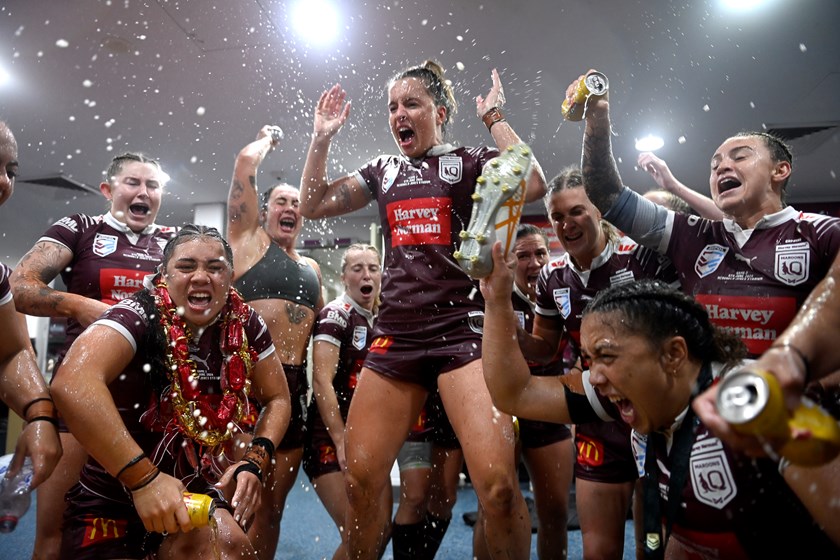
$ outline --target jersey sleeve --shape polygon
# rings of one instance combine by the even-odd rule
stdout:
[[[262,317],[252,309],[245,328],[245,331],[252,349],[258,354],[258,361],[265,358],[275,351],[273,340],[266,324]]]
[[[322,309],[317,322],[314,333],[314,341],[322,341],[330,343],[340,348],[349,323],[349,316],[340,307],[333,304],[329,304]]]
[[[107,309],[103,314],[93,325],[102,325],[107,326],[117,331],[129,342],[136,354],[140,342],[144,339],[146,332],[149,327],[149,319],[143,306],[133,298],[127,298]]]
[[[667,251],[671,236],[675,212],[650,201],[625,186],[613,207],[604,214],[604,218],[624,233],[639,243],[663,254]]]

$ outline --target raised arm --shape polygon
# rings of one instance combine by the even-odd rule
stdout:
[[[253,236],[260,228],[260,213],[259,196],[256,179],[258,169],[266,155],[279,141],[278,127],[267,125],[261,128],[255,140],[241,149],[236,158],[228,198],[227,236],[232,246],[239,246],[250,241]]]
[[[64,245],[42,239],[24,256],[11,276],[10,280],[17,310],[28,315],[50,317],[72,317],[85,328],[94,321],[109,307],[106,303],[76,294],[52,289],[48,284],[63,270],[72,263],[73,252]]]
[[[622,181],[612,152],[611,141],[611,129],[609,113],[609,94],[601,96],[591,96],[587,102],[581,167],[586,191],[589,198],[602,213],[606,213],[615,203],[622,189]],[[567,89],[567,98],[572,104],[578,82],[585,77],[580,75]]]
[[[559,376],[532,376],[517,341],[517,323],[510,296],[513,284],[513,272],[502,256],[501,242],[496,242],[492,250],[494,265],[491,274],[481,280],[480,286],[485,299],[484,331],[482,346],[482,366],[486,384],[496,407],[508,414],[557,423],[571,423],[564,387]]]
[[[300,187],[301,197],[300,211],[305,218],[314,219],[342,215],[364,207],[370,201],[371,196],[366,186],[359,183],[353,175],[347,175],[331,182],[327,176],[327,161],[331,142],[349,116],[351,105],[349,101],[345,102],[346,93],[338,83],[321,94],[315,110],[313,133],[302,174]]]
[[[476,115],[483,120],[500,151],[508,147],[522,142],[511,126],[504,118],[500,110],[505,102],[504,90],[497,69],[491,71],[492,85],[486,97],[480,95],[476,96]],[[546,183],[544,174],[538,161],[534,158],[529,177],[526,186],[526,203],[541,199],[546,193]]]
[[[16,312],[13,301],[0,306],[0,328],[4,334],[0,338],[0,398],[17,414],[27,422],[18,439],[14,464],[10,465],[11,475],[17,473],[27,456],[31,458],[34,472],[31,484],[33,489],[50,476],[62,453],[57,427],[49,419],[56,416],[45,381],[37,366],[31,347],[23,316]]]
[[[192,527],[182,496],[184,487],[181,481],[161,472],[150,478],[157,469],[147,457],[130,465],[131,461],[142,454],[142,450],[129,433],[107,386],[122,373],[134,356],[134,350],[126,338],[113,328],[103,325],[94,325],[83,332],[70,348],[62,366],[63,374],[57,377],[52,385],[53,397],[70,430],[89,453],[110,475],[118,477],[129,489],[138,488],[131,493],[135,507],[147,530],[172,533]]]
[[[638,155],[637,163],[639,167],[648,172],[660,188],[680,198],[702,217],[714,220],[723,220],[724,214],[717,207],[712,199],[688,187],[679,181],[671,172],[666,162],[650,152],[643,152]]]

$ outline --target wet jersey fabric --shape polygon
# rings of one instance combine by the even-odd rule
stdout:
[[[664,210],[625,187],[614,206],[604,217],[639,242],[669,257],[678,271],[683,291],[693,296],[706,307],[712,321],[743,340],[751,356],[759,356],[790,323],[805,299],[826,274],[840,248],[840,218],[804,213],[789,207],[761,219],[752,230],[745,230],[731,220],[714,221]]]
[[[382,277],[382,301],[374,336],[406,336],[407,332],[415,340],[439,343],[441,338],[461,332],[479,338],[483,322],[483,300],[476,283],[464,273],[452,255],[460,242],[459,233],[468,226],[472,208],[476,181],[486,163],[498,155],[498,151],[488,147],[471,148],[440,145],[433,148],[422,158],[416,160],[401,156],[380,156],[365,165],[355,173],[359,183],[368,187],[377,204],[384,238],[384,265]]]
[[[673,522],[673,538],[695,558],[822,558],[837,557],[839,550],[816,525],[801,503],[783,479],[776,462],[768,458],[757,459],[733,452],[711,433],[707,427],[694,417],[695,437],[689,453],[686,482],[681,494],[681,502]],[[647,445],[636,447],[638,465],[645,465],[644,453],[653,453],[659,467],[659,486],[663,512],[667,510],[668,490],[672,465],[676,460],[670,454],[672,440],[686,415],[687,408],[668,430],[660,433],[661,437],[646,437]],[[587,395],[590,405],[603,418],[622,423],[618,409],[609,399],[600,395],[589,383],[588,375],[584,374],[584,383],[588,386]],[[737,369],[738,365],[725,371],[721,364],[710,364],[715,379]]]
[[[676,273],[669,261],[625,236],[615,240],[609,240],[603,252],[592,262],[589,270],[580,270],[567,253],[548,263],[541,271],[537,287],[536,313],[561,324],[573,339],[576,357],[580,355],[580,327],[584,308],[599,291],[606,288],[645,279],[655,278],[677,287]],[[630,445],[630,428],[622,423],[586,423],[578,425],[575,434],[576,456],[575,473],[577,477],[596,482],[614,483],[634,481],[638,476]]]
[[[75,214],[61,219],[51,226],[39,240],[61,244],[73,253],[72,262],[61,272],[61,277],[69,293],[76,294],[112,305],[126,298],[141,289],[144,276],[153,273],[163,257],[163,249],[169,239],[175,235],[177,229],[153,224],[136,234],[126,225],[108,213],[97,216]],[[66,337],[61,357],[84,328],[72,317],[67,320]]]

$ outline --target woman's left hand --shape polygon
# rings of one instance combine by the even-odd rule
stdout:
[[[511,295],[513,289],[514,277],[513,269],[515,265],[509,257],[507,258],[502,254],[501,241],[496,241],[493,246],[491,251],[493,262],[493,267],[491,273],[480,281],[480,288],[486,304],[502,303],[506,303],[510,301]]]
[[[478,117],[482,118],[487,112],[496,107],[501,108],[505,102],[505,97],[501,81],[497,70],[494,68],[491,73],[492,79],[492,85],[486,97],[480,95],[476,97],[476,112]]]
[[[261,504],[262,482],[255,474],[243,470],[234,479],[234,473],[238,467],[247,462],[241,461],[230,466],[215,486],[222,490],[234,509],[233,516],[235,521],[246,531]],[[232,491],[233,496],[229,498]]]

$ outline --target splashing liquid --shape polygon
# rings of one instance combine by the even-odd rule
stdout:
[[[210,529],[210,544],[213,554],[215,560],[221,560],[221,551],[219,545],[219,534],[218,525],[216,519],[211,515],[208,521],[208,525]]]

